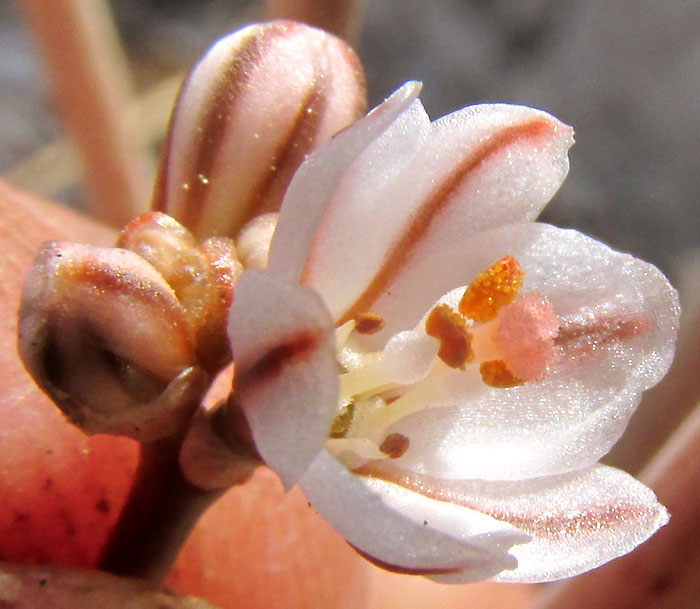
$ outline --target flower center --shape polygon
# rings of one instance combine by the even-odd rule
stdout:
[[[559,349],[555,342],[561,324],[548,301],[538,293],[520,294],[524,273],[518,261],[513,256],[504,256],[477,276],[464,291],[456,307],[440,302],[431,309],[424,321],[424,333],[420,327],[392,336],[382,352],[368,353],[348,346],[354,329],[361,334],[369,334],[381,329],[385,321],[378,315],[368,312],[339,327],[336,332],[341,372],[340,411],[333,425],[329,447],[336,455],[345,454],[344,461],[353,453],[353,459],[398,458],[409,449],[410,440],[400,434],[386,433],[391,424],[414,412],[429,406],[419,396],[423,379],[448,373],[449,369],[466,371],[470,364],[478,365],[483,382],[491,387],[503,388],[541,380],[548,372],[556,358]]]
[[[560,323],[548,301],[536,292],[520,296],[524,273],[519,263],[514,257],[506,255],[482,272],[466,289],[459,303],[459,313],[444,304],[436,305],[427,317],[426,332],[440,341],[438,356],[445,364],[453,368],[465,369],[465,364],[473,361],[480,364],[482,380],[491,387],[506,387],[539,380],[544,376],[555,359],[557,351],[554,342],[559,330]]]

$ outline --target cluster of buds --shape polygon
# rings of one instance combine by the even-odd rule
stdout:
[[[222,339],[235,281],[242,269],[230,238],[210,238],[199,246],[189,231],[170,217],[156,212],[138,217],[123,230],[114,249],[52,241],[41,248],[27,278],[20,311],[19,348],[25,364],[40,386],[74,423],[89,433],[112,433],[148,441],[175,434],[191,416],[207,386],[207,380],[231,359],[227,341]]]
[[[152,211],[133,220],[121,233],[112,249],[64,242],[49,242],[41,248],[27,277],[19,315],[19,352],[32,376],[72,422],[88,433],[112,433],[147,442],[183,433],[218,373],[233,359],[225,327],[236,281],[243,269],[233,240],[249,220],[262,214],[241,236],[240,259],[250,266],[264,266],[276,214],[283,195],[292,176],[307,154],[362,115],[365,109],[365,82],[359,61],[349,45],[331,35],[296,23],[282,21],[249,26],[220,40],[194,68],[182,86],[171,120],[152,203]]]

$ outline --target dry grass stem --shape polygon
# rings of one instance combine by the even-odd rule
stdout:
[[[19,5],[39,48],[49,74],[56,103],[67,129],[76,142],[83,163],[88,190],[85,207],[95,216],[115,226],[121,226],[148,206],[150,186],[149,159],[142,145],[143,141],[133,113],[127,110],[131,107],[130,80],[125,58],[107,4],[104,0],[57,0],[53,3],[42,0],[20,0]]]
[[[344,39],[352,44],[357,40],[363,20],[365,9],[365,0],[266,0],[266,18],[271,19],[281,18],[299,21],[323,29]]]

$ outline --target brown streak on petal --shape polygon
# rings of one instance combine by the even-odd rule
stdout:
[[[405,229],[399,239],[388,252],[381,266],[365,290],[338,321],[338,326],[353,318],[358,312],[369,310],[380,296],[396,278],[402,268],[414,254],[415,248],[428,233],[433,222],[450,204],[454,195],[473,174],[486,162],[495,155],[503,152],[505,148],[525,139],[536,139],[552,132],[553,127],[547,120],[539,118],[525,123],[506,127],[484,141],[471,155],[464,159],[449,173],[442,180],[414,213],[411,222]]]
[[[316,351],[322,339],[322,332],[315,332],[305,331],[290,337],[285,341],[269,349],[257,362],[244,372],[239,371],[237,375],[237,390],[242,391],[260,383],[269,381],[280,374],[287,366],[305,361]]]
[[[253,218],[264,213],[278,210],[287,187],[300,164],[313,148],[321,126],[323,114],[328,106],[328,96],[324,94],[323,76],[315,64],[314,85],[301,106],[285,138],[274,152],[271,163],[252,192],[250,199],[250,207],[245,216]],[[277,191],[274,197],[270,197],[271,191]]]
[[[600,505],[592,507],[583,513],[581,510],[564,512],[560,514],[544,511],[533,513],[514,514],[501,506],[500,502],[482,497],[465,496],[458,491],[453,492],[437,479],[417,474],[404,472],[380,462],[371,462],[353,470],[355,475],[377,478],[402,487],[431,499],[459,505],[488,515],[499,521],[507,522],[519,529],[535,537],[554,540],[584,533],[592,534],[608,524],[638,520],[644,516],[652,516],[653,512],[631,502],[621,501],[611,505]]]
[[[602,315],[598,317],[594,315],[584,321],[563,321],[560,326],[558,334],[554,341],[556,345],[561,346],[568,350],[587,353],[616,342],[624,342],[629,341],[652,330],[655,325],[654,319],[646,313],[636,313],[624,315]]]
[[[135,275],[131,278],[124,272],[117,272],[103,261],[94,261],[88,257],[79,262],[60,269],[61,280],[73,285],[88,286],[99,292],[106,293],[123,294],[136,299],[141,302],[157,304],[161,310],[168,310],[180,316],[181,308],[174,294],[164,291],[165,285],[161,286],[156,285]]]
[[[248,83],[253,67],[262,54],[264,46],[270,39],[267,28],[261,35],[254,35],[247,39],[241,47],[236,47],[230,50],[232,56],[224,74],[220,76],[218,89],[212,94],[209,104],[202,110],[198,138],[207,143],[194,146],[198,153],[191,165],[191,170],[184,182],[188,186],[182,205],[182,217],[178,219],[186,226],[193,230],[197,225],[197,220],[200,214],[199,206],[203,205],[208,187],[208,182],[201,180],[200,176],[210,176],[219,154],[222,143],[226,135],[226,126],[233,112],[232,107],[241,101],[241,91]]]

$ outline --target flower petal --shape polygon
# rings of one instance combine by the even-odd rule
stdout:
[[[346,43],[320,30],[289,21],[251,25],[225,37],[215,44],[193,70],[184,84],[173,112],[152,206],[178,219],[201,239],[215,235],[234,236],[248,219],[264,212],[276,211],[292,176],[306,154],[363,114],[365,107],[364,77],[356,55]]]
[[[598,465],[588,469],[561,476],[529,481],[524,484],[505,485],[487,496],[487,501],[509,506],[512,515],[505,519],[526,531],[534,538],[530,543],[513,548],[512,552],[518,560],[518,568],[498,575],[495,580],[514,582],[543,582],[577,575],[627,553],[645,541],[669,520],[668,511],[657,502],[653,492],[625,472],[606,466]]]
[[[400,276],[412,274],[415,267],[426,254],[449,243],[464,241],[471,235],[504,224],[533,220],[558,189],[568,170],[567,150],[573,142],[572,130],[544,112],[524,107],[499,104],[473,106],[440,119],[426,131],[424,121],[408,120],[406,113],[357,160],[338,189],[319,227],[304,274],[304,280],[322,293],[333,316],[343,322],[373,309],[374,303]],[[345,272],[337,273],[341,265]]]
[[[507,553],[513,544],[526,542],[530,538],[514,527],[473,510],[444,502],[433,500],[395,484],[376,479],[355,476],[324,450],[314,462],[301,481],[302,488],[315,508],[358,550],[386,568],[402,572],[419,573],[449,573],[460,571],[465,580],[475,581],[515,567],[515,561]]]
[[[622,470],[600,465],[562,475],[512,482],[494,482],[479,480],[463,480],[449,481],[406,473],[390,465],[375,462],[360,469],[362,474],[400,485],[408,492],[412,490],[433,500],[478,511],[510,524],[531,536],[532,541],[513,547],[509,552],[519,560],[517,568],[504,571],[494,578],[500,581],[519,582],[540,582],[569,577],[589,570],[632,550],[668,522],[668,512],[657,501],[652,491]],[[465,581],[458,574],[436,575],[439,580],[454,583]]]
[[[311,244],[328,208],[336,203],[336,191],[354,162],[371,146],[387,146],[392,149],[391,138],[397,138],[401,146],[407,145],[415,130],[403,127],[404,134],[392,129],[400,116],[399,124],[409,123],[428,124],[419,101],[414,101],[420,91],[420,83],[408,82],[368,115],[338,135],[320,150],[310,155],[296,173],[285,195],[276,232],[271,247],[268,267],[294,281],[300,280],[309,255]],[[379,143],[380,136],[389,130],[392,134]]]
[[[380,433],[400,433],[411,440],[411,447],[398,461],[403,468],[444,478],[514,479],[557,474],[590,465],[604,455],[620,436],[643,391],[656,384],[670,366],[677,329],[679,309],[676,292],[656,268],[630,256],[615,252],[601,243],[577,233],[539,224],[502,227],[475,237],[468,255],[453,247],[435,256],[432,261],[448,277],[435,278],[428,264],[416,281],[432,290],[446,281],[456,285],[468,283],[478,271],[506,253],[514,254],[525,271],[522,293],[537,292],[545,296],[564,323],[558,340],[562,355],[544,379],[511,388],[490,388],[483,383],[475,366],[463,371],[438,369],[386,409],[394,422]],[[394,316],[388,308],[379,310],[386,320]],[[406,297],[408,286],[403,285],[396,295]],[[390,306],[404,306],[392,299]]]
[[[237,284],[229,324],[229,331],[235,364],[234,397],[242,409],[250,427],[257,450],[269,466],[277,472],[286,487],[290,488],[305,471],[327,439],[332,421],[338,410],[338,377],[332,321],[319,297],[310,289],[288,283],[265,271],[252,270],[243,273]]]

